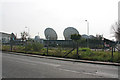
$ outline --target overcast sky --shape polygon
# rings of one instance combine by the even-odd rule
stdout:
[[[63,34],[64,29],[68,27],[73,27],[77,29],[81,35],[83,34],[87,34],[87,23],[85,22],[86,18],[89,22],[89,29],[90,27],[89,33],[90,35],[103,34],[103,36],[110,39],[114,39],[111,34],[111,25],[113,25],[118,19],[118,1],[120,0],[2,0],[2,13],[0,13],[2,17],[2,23],[0,23],[2,26],[2,30],[0,31],[9,33],[13,32],[16,34],[17,32],[17,36],[20,37],[20,32],[24,31],[28,31],[28,29],[24,27],[26,26],[29,27],[30,31],[30,35],[33,39],[39,32],[39,36],[42,38],[45,38],[44,34],[44,30],[49,27],[54,29],[56,31],[59,38],[57,39],[64,39]]]

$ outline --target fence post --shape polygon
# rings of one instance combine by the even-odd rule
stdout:
[[[48,53],[49,41],[47,39],[47,56],[48,54]]]
[[[113,48],[112,46],[112,51],[111,60],[113,63]]]
[[[27,53],[27,48],[26,50],[27,44],[27,40],[25,40],[25,53]]]
[[[13,44],[12,40],[11,42],[10,40],[10,50],[12,53]]]
[[[77,55],[79,59],[78,48],[79,50],[78,42],[77,43]]]

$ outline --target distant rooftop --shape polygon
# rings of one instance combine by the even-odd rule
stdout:
[[[0,34],[11,35],[11,34],[3,32],[0,32]]]

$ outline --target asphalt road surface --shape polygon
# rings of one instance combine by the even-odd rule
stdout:
[[[5,78],[118,78],[118,66],[105,65],[93,64],[86,63],[74,62],[67,61],[55,60],[51,59],[41,58],[26,56],[10,54],[2,53],[2,77]]]

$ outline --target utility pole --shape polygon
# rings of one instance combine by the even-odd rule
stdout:
[[[87,36],[88,34],[87,42],[87,46],[89,49],[89,24],[88,20],[84,20],[87,22]]]
[[[28,29],[28,38],[30,38],[30,28],[26,26],[24,27]]]

